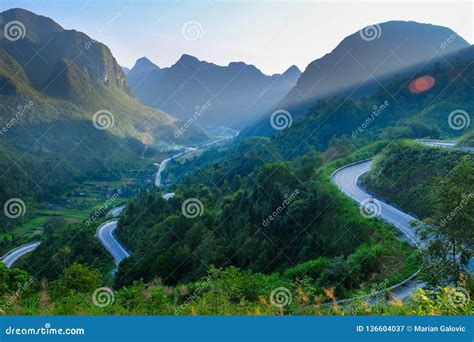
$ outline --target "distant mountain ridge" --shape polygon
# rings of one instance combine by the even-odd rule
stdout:
[[[25,37],[19,40],[9,40],[2,29],[0,47],[16,59],[23,68],[33,86],[39,90],[48,86],[46,82],[54,70],[58,61],[62,59],[70,60],[93,81],[98,81],[115,86],[128,92],[127,80],[125,75],[107,46],[94,40],[83,33],[75,30],[65,30],[58,24],[50,19],[22,9],[11,9],[0,14],[0,27],[14,20],[20,22],[24,28]]]
[[[384,23],[372,27],[380,36],[374,39],[363,33],[371,28],[365,28],[347,37],[331,52],[309,64],[296,85],[280,104],[280,107],[289,109],[297,108],[298,104],[311,104],[314,100],[329,96],[348,89],[352,90],[367,81],[383,77],[412,66],[458,50],[470,46],[467,42],[448,28],[427,24],[422,24],[414,22],[391,21]],[[453,35],[457,37],[443,49],[439,46]]]
[[[229,126],[240,129],[253,122],[257,121],[262,115],[279,101],[295,84],[301,73],[297,67],[293,66],[283,73],[270,76],[264,74],[253,65],[249,65],[243,62],[232,62],[225,66],[221,66],[198,59],[185,53],[175,64],[167,68],[160,68],[144,57],[139,59],[128,75],[129,82],[133,92],[143,103],[168,112],[184,121],[193,116],[196,109],[209,101],[212,105],[199,117],[199,124],[206,126]]]
[[[276,105],[275,109],[283,109],[289,111],[294,119],[306,114],[309,109],[315,105],[318,100],[335,96],[339,96],[356,98],[369,95],[379,87],[389,83],[398,75],[403,74],[405,69],[413,74],[426,63],[449,55],[469,46],[464,39],[448,28],[434,25],[400,21],[391,21],[363,28],[352,34],[341,41],[334,50],[309,64],[289,93]],[[271,128],[269,122],[269,112],[266,117],[257,125],[248,129],[243,135],[266,135],[276,133]]]
[[[57,112],[51,110],[47,113],[35,112],[23,120],[33,119],[40,121],[46,119],[50,122],[54,119],[66,120],[72,117],[79,117],[86,120],[91,120],[94,113],[100,110],[107,110],[113,113],[115,121],[108,131],[126,138],[134,137],[161,148],[167,145],[180,144],[172,134],[179,122],[164,112],[144,106],[131,95],[126,76],[108,47],[83,33],[73,30],[66,30],[51,19],[23,9],[13,9],[0,13],[0,51],[4,51],[16,63],[10,64],[22,72],[3,72],[3,81],[11,91],[20,89],[14,84],[21,83],[23,87],[13,95],[23,96],[25,91],[33,96],[48,97],[43,99],[44,102],[53,102],[57,99],[68,102],[59,105],[65,110],[55,118],[52,113]],[[5,25],[12,22],[17,24],[23,36],[18,39],[9,37]],[[193,132],[192,128],[188,134],[192,140]]]
[[[40,189],[33,180],[37,179],[43,185],[58,189],[60,184],[91,173],[99,177],[110,172],[118,164],[133,163],[144,157],[151,157],[160,150],[168,150],[206,141],[207,137],[193,126],[186,130],[186,134],[178,137],[174,134],[183,123],[164,112],[141,104],[130,92],[126,77],[107,46],[80,32],[73,30],[65,30],[52,20],[23,9],[13,9],[0,13],[0,124],[1,129],[0,150],[0,169],[9,183],[7,191],[0,181],[0,189],[3,194],[29,193],[34,189]],[[14,23],[16,31],[8,30]],[[28,105],[26,110],[18,110]]]

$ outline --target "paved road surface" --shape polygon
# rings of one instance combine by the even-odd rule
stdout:
[[[369,206],[373,204],[369,202],[371,195],[363,190],[358,183],[362,175],[369,171],[372,164],[372,159],[361,163],[353,164],[342,168],[336,171],[332,176],[333,181],[339,188],[343,192],[358,203],[365,203]],[[417,245],[419,241],[414,229],[409,222],[416,220],[415,218],[380,200],[374,199],[373,207],[379,214],[378,216],[393,225],[403,233],[409,241],[411,243]]]
[[[3,257],[1,261],[8,267],[11,268],[16,261],[26,254],[32,251],[38,247],[41,243],[42,242],[33,242],[35,243],[30,243],[19,247],[9,252]]]
[[[431,140],[427,140],[419,139],[421,140],[417,140],[417,141],[429,146],[437,147],[441,147],[455,149],[463,151],[467,151],[474,152],[474,147],[460,146],[456,146],[456,142],[455,141]]]
[[[117,229],[118,219],[114,219],[106,222],[99,226],[97,230],[97,236],[106,249],[111,253],[114,258],[116,265],[120,264],[122,260],[130,256],[130,253],[126,251],[126,250],[114,236],[114,231]],[[126,206],[124,205],[111,210],[110,213],[113,217],[117,217],[121,215]],[[174,197],[175,193],[167,193],[163,195],[163,199],[167,200]]]
[[[362,206],[362,203],[372,206],[377,212],[379,217],[391,224],[403,233],[406,238],[411,244],[418,245],[419,241],[414,229],[409,222],[417,219],[410,216],[382,201],[375,199],[370,203],[371,196],[360,187],[359,182],[361,176],[370,170],[372,164],[372,160],[368,160],[362,162],[348,165],[335,171],[332,176],[332,180],[339,188],[343,192]],[[407,298],[417,289],[425,285],[415,278],[401,286],[392,289],[391,292],[400,299],[403,300]]]
[[[122,206],[117,207],[111,210],[110,210],[109,214],[113,217],[115,218],[116,217],[120,216],[124,209],[125,209],[126,205],[122,205]]]
[[[115,238],[113,234],[116,228],[117,228],[118,220],[112,220],[104,223],[98,227],[97,232],[97,236],[106,249],[111,253],[114,258],[116,265],[117,265],[124,259],[130,256],[130,255],[124,248]]]

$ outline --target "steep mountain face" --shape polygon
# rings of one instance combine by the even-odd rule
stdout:
[[[12,96],[37,97],[50,106],[59,106],[63,111],[49,110],[46,114],[36,111],[37,106],[28,116],[22,118],[22,121],[51,121],[57,119],[66,120],[72,117],[79,117],[85,120],[91,120],[94,113],[100,110],[107,110],[113,114],[114,122],[109,131],[123,138],[133,138],[161,148],[181,143],[172,136],[179,122],[163,112],[144,106],[131,95],[127,82],[127,78],[107,46],[78,31],[64,29],[52,20],[22,9],[11,9],[0,14],[0,49],[5,57],[5,67],[1,76],[2,93]],[[22,91],[18,93],[16,82],[23,85]],[[192,128],[188,135],[180,139],[193,138]],[[21,73],[7,69],[19,69]],[[57,104],[58,99],[67,102]],[[2,103],[8,103],[6,98]],[[15,25],[13,30],[11,24]]]
[[[257,120],[276,103],[295,85],[300,73],[297,67],[293,66],[281,75],[277,74],[270,76],[265,75],[253,65],[248,65],[242,62],[234,62],[225,67],[199,60],[193,56],[183,55],[173,66],[161,69],[145,59],[139,60],[129,75],[129,82],[133,91],[143,103],[166,111],[183,120],[199,116],[199,124],[206,126],[229,126],[240,129]],[[200,110],[204,105],[206,110]]]
[[[129,72],[127,76],[129,84],[133,87],[132,91],[135,93],[138,88],[141,91],[146,91],[142,86],[142,82],[146,79],[149,74],[156,70],[159,72],[160,68],[152,62],[146,57],[141,57],[143,58],[138,59],[133,67]]]
[[[464,39],[448,28],[427,24],[422,24],[414,22],[392,21],[367,27],[347,37],[331,52],[309,64],[299,79],[296,85],[276,107],[289,111],[294,119],[305,114],[309,109],[314,106],[317,100],[334,96],[349,96],[354,99],[363,96],[369,95],[377,88],[388,83],[398,75],[404,76],[408,73],[414,73],[425,64],[470,46]],[[264,121],[244,134],[255,135],[275,133],[270,128],[267,117]]]
[[[19,33],[24,34],[23,38],[18,39],[14,36],[15,32],[12,27],[10,33],[2,31],[2,36],[0,40],[0,47],[17,60],[23,67],[32,85],[39,90],[48,87],[47,81],[59,60],[64,59],[70,60],[93,81],[100,81],[117,87],[123,90],[128,91],[126,77],[121,68],[117,63],[110,50],[104,44],[97,42],[83,33],[73,30],[66,30],[49,18],[38,16],[28,11],[21,9],[11,9],[0,14],[0,26],[4,27],[9,23],[18,22],[17,27]]]
[[[448,59],[444,59],[422,68],[416,73],[407,77],[398,78],[378,89],[375,93],[370,96],[349,101],[339,98],[318,101],[308,114],[294,121],[290,127],[283,130],[271,140],[281,148],[281,153],[288,157],[303,154],[312,148],[319,150],[331,149],[335,152],[354,149],[374,141],[385,139],[392,141],[401,138],[424,138],[447,139],[456,138],[469,131],[474,109],[474,99],[472,95],[472,84],[474,84],[474,45],[453,55]],[[426,79],[433,80],[429,84]]]
[[[175,133],[182,124],[164,112],[145,106],[130,94],[126,76],[107,47],[80,32],[64,29],[52,20],[21,9],[14,9],[0,13],[0,107],[0,169],[10,184],[3,194],[42,189],[35,182],[61,189],[60,182],[77,177],[82,177],[91,173],[108,174],[119,164],[131,163],[144,155],[145,150],[148,156],[160,149],[169,149],[202,141],[206,137],[194,127],[189,128],[184,135],[176,137]],[[11,30],[12,23],[16,25],[15,30]],[[4,187],[0,181],[0,190]]]

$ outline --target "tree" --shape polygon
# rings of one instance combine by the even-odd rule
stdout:
[[[101,275],[97,270],[88,268],[87,266],[76,263],[65,269],[63,275],[60,276],[58,280],[54,281],[52,285],[52,294],[57,298],[64,297],[76,293],[92,293],[101,283]]]
[[[422,240],[423,271],[424,277],[430,284],[435,285],[449,283],[457,285],[462,274],[466,273],[468,261],[473,254],[472,245],[474,241],[474,167],[471,158],[466,156],[456,165],[450,174],[438,178],[432,188],[431,192],[436,208],[433,215],[417,226]]]

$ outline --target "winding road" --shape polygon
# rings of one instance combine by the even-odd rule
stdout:
[[[370,170],[373,161],[370,159],[344,166],[333,172],[331,178],[341,191],[363,207],[371,207],[376,215],[398,229],[409,243],[418,247],[420,242],[411,223],[415,218],[380,200],[374,198],[360,187],[360,178]],[[99,226],[96,234],[101,242],[114,258],[116,265],[119,265],[122,260],[130,256],[129,252],[113,237],[118,224],[118,219],[112,219]],[[348,303],[354,300],[370,297],[381,295],[389,291],[401,300],[406,299],[417,289],[426,285],[417,279],[417,272],[404,281],[388,288],[368,295],[340,300],[339,303]],[[41,242],[34,242],[17,248],[6,254],[1,260],[10,268],[21,257],[37,248]],[[171,160],[197,149],[198,148],[188,148],[181,152],[164,160],[160,163],[155,180],[155,186],[161,186],[161,174]],[[474,151],[472,147],[459,148],[452,142],[429,140],[424,140],[419,141],[429,146],[460,149],[470,151]],[[126,206],[125,205],[112,209],[108,214],[115,218],[120,216]],[[172,198],[174,193],[163,194],[165,200]],[[203,148],[221,140],[202,145]]]
[[[377,216],[393,226],[403,233],[406,240],[413,245],[418,247],[420,244],[420,240],[416,234],[415,230],[412,226],[411,222],[417,222],[417,219],[382,201],[374,198],[361,187],[360,178],[370,170],[374,160],[370,159],[346,165],[333,172],[331,178],[341,191],[360,205],[360,208],[370,208],[374,216]],[[375,295],[382,294],[388,291],[392,293],[398,298],[403,300],[409,297],[411,293],[417,289],[425,286],[425,284],[417,280],[417,272],[404,281],[391,287],[377,292]],[[457,147],[455,142],[435,140],[417,140],[419,142],[432,147],[457,149],[463,151],[474,152],[474,147]],[[361,296],[339,301],[342,302],[348,302],[365,297]],[[474,263],[474,259],[470,260],[470,269]]]
[[[406,240],[413,245],[418,246],[419,240],[414,229],[411,224],[412,221],[417,221],[415,218],[380,200],[376,199],[371,200],[372,196],[363,190],[360,185],[360,178],[371,169],[373,160],[369,159],[344,166],[334,171],[331,177],[332,180],[342,192],[359,204],[361,208],[366,207],[370,207],[374,216],[377,216],[395,227],[403,233]],[[419,288],[423,287],[425,284],[417,280],[417,272],[404,281],[388,288],[366,296],[360,296],[339,301],[341,303],[348,302],[366,297],[380,295],[386,292],[390,292],[400,299],[403,300],[407,298],[415,291]]]
[[[120,243],[114,236],[114,232],[118,225],[118,218],[102,223],[97,229],[97,233],[96,234],[98,238],[104,246],[112,255],[116,264],[119,265],[122,260],[130,256],[130,253]],[[155,178],[155,186],[158,187],[161,185],[161,175],[170,161],[181,156],[193,151],[197,150],[197,148],[188,147],[183,151],[163,160],[160,164]],[[126,206],[124,205],[113,209],[108,213],[115,218],[119,217],[125,208]],[[166,201],[174,197],[175,193],[167,193],[162,196]]]
[[[459,150],[464,151],[474,152],[474,147],[460,146],[456,146],[456,142],[454,141],[440,140],[432,140],[418,139],[417,141],[426,145],[434,147],[441,147],[455,149]]]
[[[122,260],[130,256],[130,255],[125,249],[115,238],[113,234],[116,229],[118,224],[118,220],[113,220],[102,223],[98,228],[97,231],[97,236],[106,249],[111,253],[117,266]]]
[[[114,258],[116,265],[119,265],[122,260],[130,256],[129,252],[124,248],[114,236],[114,231],[116,230],[118,223],[118,219],[116,219],[105,222],[97,228],[97,236],[106,249],[111,253]],[[169,162],[174,159],[196,150],[207,147],[220,142],[231,139],[237,136],[239,132],[231,137],[226,137],[204,144],[197,148],[195,147],[187,147],[182,151],[162,161],[159,165],[155,180],[155,186],[157,187],[161,186],[162,174]],[[122,213],[126,206],[121,206],[110,211],[109,214],[116,218]],[[175,193],[167,193],[162,196],[165,200],[169,200],[175,196]]]
[[[131,255],[126,250],[114,237],[114,232],[117,227],[118,219],[114,219],[103,223],[103,224],[98,227],[96,234],[99,239],[107,250],[112,254],[117,265],[124,259]],[[203,144],[198,147],[187,147],[182,151],[162,161],[159,166],[155,179],[155,186],[159,187],[161,184],[161,176],[166,167],[171,160],[198,149],[207,147],[220,142],[235,138],[240,133],[237,131],[233,131],[233,136],[226,136],[207,143]],[[18,247],[10,251],[1,258],[1,261],[11,268],[18,259],[34,250],[39,246],[41,242],[33,242]],[[125,205],[109,210],[109,215],[115,218],[119,217],[125,208],[126,206]],[[162,196],[166,201],[175,196],[175,193],[167,193]]]
[[[37,248],[41,243],[40,241],[36,241],[38,242],[29,243],[18,247],[10,251],[1,258],[1,261],[9,268],[11,268],[16,261],[26,254],[31,252]]]
[[[411,225],[411,222],[417,220],[415,218],[380,200],[375,199],[371,202],[371,195],[364,191],[360,186],[360,177],[369,171],[372,165],[372,159],[364,161],[348,165],[347,165],[335,171],[332,175],[332,180],[342,192],[363,206],[371,207],[375,210],[374,214],[391,224],[401,231],[409,241],[411,243],[415,245],[419,245],[419,241],[414,229]]]

